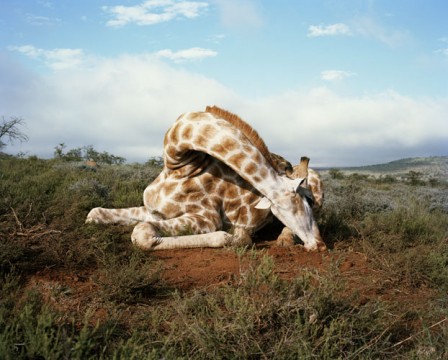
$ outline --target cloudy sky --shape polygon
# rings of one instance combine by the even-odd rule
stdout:
[[[143,161],[162,154],[163,134],[181,113],[204,109],[206,105],[217,105],[236,113],[255,127],[272,150],[295,162],[302,155],[309,155],[314,166],[366,165],[415,156],[448,155],[448,2],[444,0],[313,0],[191,0],[16,0],[0,2],[0,117],[22,117],[26,123],[25,133],[30,137],[28,142],[6,147],[7,152],[52,157],[55,146],[63,142],[70,148],[92,145],[98,150],[125,157],[129,161]]]

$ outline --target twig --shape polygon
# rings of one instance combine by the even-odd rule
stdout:
[[[32,229],[29,230],[29,231],[25,233],[23,232],[17,232],[16,235],[19,236],[30,237],[33,239],[39,238],[46,235],[53,234],[58,234],[62,233],[62,231],[56,230],[50,230],[44,231],[40,233],[36,233],[36,231]]]
[[[391,325],[390,325],[377,336],[373,339],[367,344],[362,347],[349,356],[347,359],[352,358],[353,358],[363,352],[374,344],[378,342],[390,329],[393,326]]]
[[[15,208],[10,207],[11,209],[17,224],[19,227],[22,232],[23,230],[23,225],[18,218],[18,217],[14,209]]]
[[[424,329],[420,331],[397,343],[390,347],[393,348],[402,344],[408,341],[425,331],[429,329],[431,329],[439,325],[448,320],[447,317],[428,327],[428,329]]]

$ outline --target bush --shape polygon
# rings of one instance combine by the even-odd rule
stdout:
[[[345,177],[345,176],[342,171],[338,169],[333,168],[329,170],[329,174],[332,179],[344,179]]]
[[[70,358],[147,358],[381,358],[445,358],[447,345],[446,300],[448,288],[447,197],[445,183],[415,186],[408,182],[378,181],[360,176],[333,177],[330,173],[324,180],[326,195],[319,225],[325,240],[335,247],[321,258],[323,263],[336,262],[322,270],[299,268],[297,278],[284,280],[277,264],[260,249],[237,253],[245,265],[229,281],[183,293],[168,287],[163,281],[161,265],[155,258],[134,248],[130,241],[131,227],[84,224],[85,216],[92,206],[127,207],[141,204],[143,190],[160,172],[158,159],[147,164],[103,165],[94,171],[87,171],[77,162],[0,156],[0,340],[0,357],[5,359]],[[363,271],[349,278],[339,271],[340,260],[360,252],[369,270],[378,275],[368,289],[355,289],[343,279],[363,278]],[[425,293],[424,309],[410,309],[410,305],[394,300],[394,295],[408,292]],[[367,292],[370,297],[365,301],[357,290]],[[310,259],[321,254],[306,254]]]
[[[62,325],[58,322],[59,315],[43,305],[43,301],[36,292],[28,292],[24,303],[16,307],[8,317],[4,314],[0,314],[0,352],[2,359],[73,359],[104,358],[112,341],[115,328],[112,324],[99,325],[92,327],[86,322],[78,329],[74,323]]]
[[[124,254],[123,252],[117,255],[103,250],[97,249],[97,257],[99,264],[99,269],[98,274],[95,278],[95,282],[99,284],[103,296],[110,301],[121,303],[137,303],[142,302],[147,298],[156,294],[157,288],[160,284],[160,266],[144,252],[138,249],[132,249]]]
[[[62,143],[55,147],[54,155],[56,159],[71,162],[92,161],[101,164],[110,164],[108,165],[117,164],[117,165],[122,164],[127,160],[125,158],[111,154],[105,151],[100,153],[94,149],[92,145],[90,145],[72,149],[64,153],[66,145]]]

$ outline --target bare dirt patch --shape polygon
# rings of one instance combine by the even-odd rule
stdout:
[[[211,249],[206,248],[202,249],[169,250],[156,252],[155,256],[164,262],[163,279],[169,284],[184,291],[188,291],[203,287],[214,286],[233,282],[247,270],[250,260],[245,256],[239,256],[235,249]],[[290,279],[298,275],[302,269],[309,268],[320,270],[327,268],[332,257],[327,253],[305,253],[301,247],[282,248],[273,246],[268,242],[257,244],[256,251],[258,256],[265,254],[273,257],[275,264],[275,271],[281,278]]]
[[[232,248],[215,249],[207,248],[158,251],[150,255],[162,262],[161,278],[164,284],[169,288],[188,293],[197,290],[203,290],[226,285],[237,284],[251,265],[251,256],[271,256],[274,262],[274,271],[281,279],[292,280],[308,270],[319,273],[332,271],[347,283],[347,296],[357,294],[357,302],[361,305],[376,299],[399,304],[410,309],[422,309],[431,297],[431,292],[424,288],[409,288],[405,286],[391,286],[389,279],[376,269],[365,254],[348,250],[342,251],[336,250],[318,253],[307,253],[301,246],[287,247],[276,247],[274,241],[262,241],[256,245],[254,251],[242,255]],[[31,276],[28,282],[28,287],[37,287],[47,300],[64,312],[78,311],[88,304],[92,305],[98,286],[92,277],[91,272],[73,273],[60,270],[45,269]],[[94,318],[101,318],[104,310],[98,303]]]

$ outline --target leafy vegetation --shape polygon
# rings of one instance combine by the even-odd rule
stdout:
[[[67,161],[73,161],[77,162],[84,161],[88,161],[97,163],[102,164],[123,164],[126,159],[122,157],[111,154],[105,151],[100,153],[101,152],[96,151],[92,145],[85,146],[68,150],[69,151],[65,152],[66,145],[62,143],[55,147],[54,155],[56,159]]]
[[[66,161],[63,153],[52,160],[0,156],[0,343],[0,359],[73,359],[274,358],[365,359],[372,358],[446,359],[448,344],[447,304],[448,277],[448,186],[442,181],[432,184],[399,180],[391,175],[376,178],[342,173],[325,176],[325,204],[319,223],[325,240],[332,248],[325,257],[335,259],[325,271],[304,268],[294,279],[282,279],[275,270],[274,259],[261,249],[238,250],[238,258],[248,263],[233,281],[214,287],[183,293],[162,279],[163,267],[160,259],[132,247],[129,227],[83,224],[87,212],[94,206],[123,207],[141,205],[143,188],[160,172],[160,158],[142,164],[104,163],[93,171],[78,162]],[[376,273],[376,290],[388,294],[390,298],[378,296],[363,301],[364,294],[342,276],[337,260],[353,252],[362,254]],[[414,306],[394,300],[393,293],[397,294],[424,292],[423,306]]]

